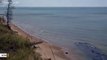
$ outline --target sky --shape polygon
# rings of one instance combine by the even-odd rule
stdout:
[[[13,0],[14,2],[18,2],[14,4],[15,6],[26,7],[107,7],[107,0]]]

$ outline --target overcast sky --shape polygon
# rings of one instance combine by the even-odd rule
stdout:
[[[22,6],[35,7],[107,7],[107,0],[13,0],[18,2],[18,3],[14,5],[17,6]]]

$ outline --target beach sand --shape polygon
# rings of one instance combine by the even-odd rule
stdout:
[[[71,55],[69,59],[69,57],[66,55],[65,54],[63,50],[62,49],[62,48],[56,46],[46,42],[47,41],[44,41],[36,37],[30,35],[26,32],[24,31],[14,24],[12,24],[10,25],[12,30],[15,31],[21,36],[25,38],[27,38],[31,41],[29,42],[37,42],[42,41],[42,43],[35,45],[39,47],[36,49],[34,50],[39,53],[43,59],[44,60],[48,59],[46,58],[51,58],[51,60],[71,60],[70,58],[73,58],[73,57]],[[73,60],[74,60],[75,59],[73,59]]]

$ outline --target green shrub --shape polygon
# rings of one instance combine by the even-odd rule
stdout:
[[[5,53],[9,53],[9,57],[6,59],[3,60],[32,60],[28,58],[30,58],[30,56],[35,60],[41,60],[40,55],[38,53],[34,53],[34,52],[30,45],[31,45],[31,44],[28,39],[26,39],[18,35],[11,30],[10,29],[9,30],[7,26],[0,24],[0,53],[3,53],[1,52]]]
[[[28,40],[26,40],[23,38],[17,35],[13,34],[12,35],[7,33],[3,35],[0,37],[0,49],[2,49],[2,51],[7,52],[13,51],[13,52],[17,50],[18,49],[26,48],[30,48],[30,42],[29,44]],[[4,46],[5,46],[5,47],[4,48]]]
[[[2,36],[4,34],[8,33],[13,34],[13,31],[8,29],[6,25],[4,25],[0,24],[0,36]]]

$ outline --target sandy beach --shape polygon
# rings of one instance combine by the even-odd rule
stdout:
[[[11,28],[14,32],[15,31],[21,36],[25,38],[27,38],[31,41],[29,42],[34,42],[32,43],[42,41],[42,43],[35,45],[39,47],[36,49],[34,50],[39,53],[43,59],[44,60],[48,59],[46,58],[53,60],[72,60],[70,59],[71,57],[74,58],[71,56],[70,57],[70,58],[65,54],[63,50],[62,49],[62,48],[56,46],[46,42],[47,41],[44,41],[36,37],[30,35],[26,32],[24,31],[14,24],[11,24]],[[73,60],[74,60],[75,59],[73,59]]]

